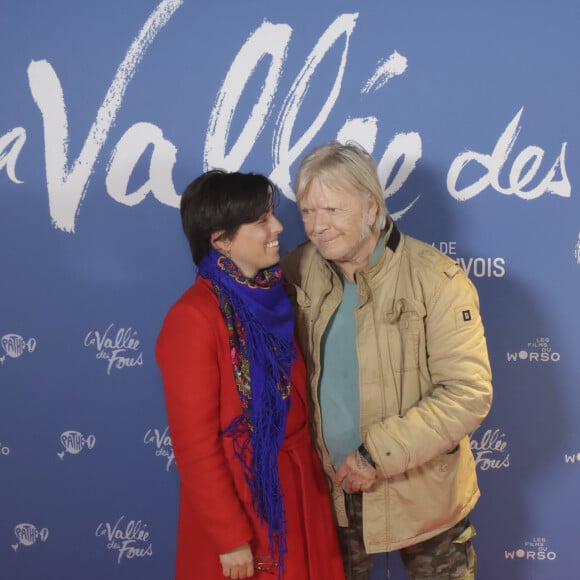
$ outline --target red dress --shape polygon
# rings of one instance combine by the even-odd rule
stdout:
[[[157,344],[156,355],[163,377],[169,426],[175,458],[181,481],[176,569],[175,580],[223,580],[219,556],[249,541],[255,559],[268,558],[268,530],[261,525],[251,506],[250,494],[239,460],[234,456],[231,438],[218,435],[242,410],[233,376],[227,331],[215,294],[206,280],[199,278],[167,313]],[[279,471],[288,528],[284,580],[339,580],[344,578],[341,558],[325,479],[308,430],[305,364],[300,353],[291,370],[291,401],[284,440],[278,456]],[[255,570],[254,579],[271,580],[273,575]]]

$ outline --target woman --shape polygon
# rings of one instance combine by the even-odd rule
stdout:
[[[285,580],[332,580],[344,578],[326,483],[308,431],[305,365],[295,342],[292,310],[282,285],[278,237],[283,228],[273,214],[277,191],[265,176],[212,170],[200,176],[189,185],[181,199],[182,224],[198,271],[197,280],[168,312],[157,343],[156,355],[163,375],[170,432],[181,482],[176,580],[210,580],[222,578],[268,578],[274,575]]]

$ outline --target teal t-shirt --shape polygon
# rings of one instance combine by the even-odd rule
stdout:
[[[320,399],[323,435],[333,465],[336,469],[345,457],[360,445],[360,408],[358,378],[358,360],[356,352],[356,333],[355,312],[359,299],[356,285],[343,281],[344,289],[343,299],[328,326],[323,340],[322,351],[323,363],[320,384]]]
[[[359,367],[356,346],[356,326],[355,311],[359,302],[359,296],[356,284],[352,284],[343,279],[343,299],[333,316],[325,332],[322,342],[322,367],[319,391],[322,419],[322,428],[324,440],[334,467],[338,467],[345,457],[357,449],[361,442],[360,435],[360,422]],[[371,264],[375,263],[383,249],[382,236],[371,260]]]

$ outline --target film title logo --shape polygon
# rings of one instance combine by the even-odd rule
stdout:
[[[510,466],[510,455],[507,449],[508,445],[505,434],[499,429],[489,429],[482,433],[479,439],[476,436],[477,430],[470,438],[470,444],[474,455],[476,467],[483,471],[507,468]]]
[[[294,79],[289,79],[290,91],[285,96],[278,91],[291,51],[292,28],[286,23],[274,24],[266,20],[248,35],[225,75],[211,114],[206,136],[203,164],[235,171],[242,166],[261,134],[275,107],[280,108],[274,134],[271,178],[289,199],[294,199],[291,184],[291,166],[304,152],[328,120],[342,91],[345,73],[353,68],[346,65],[359,12],[340,14],[322,33],[307,56],[298,55],[301,68]],[[140,63],[159,32],[183,4],[183,0],[162,0],[150,15],[123,58],[99,108],[80,154],[76,159],[69,158],[67,146],[70,140],[64,91],[57,73],[47,59],[32,60],[27,69],[30,91],[43,119],[45,151],[60,151],[61,155],[46,155],[46,180],[51,218],[55,226],[63,231],[74,232],[77,218],[90,179],[123,103],[124,95]],[[539,173],[545,151],[537,145],[524,146],[517,154],[514,148],[521,130],[522,106],[503,131],[489,154],[467,149],[453,160],[447,173],[447,190],[454,199],[463,202],[491,188],[502,194],[532,200],[548,193],[570,198],[571,185],[566,172],[566,142],[562,143],[559,155],[545,175]],[[128,127],[113,147],[105,181],[105,190],[112,199],[127,206],[137,206],[150,193],[162,203],[178,208],[179,202],[172,175],[177,158],[177,147],[165,137],[161,128],[150,122],[140,122]],[[422,156],[422,141],[418,132],[397,133],[382,156],[378,153],[380,174],[393,179],[384,180],[386,197],[399,190]],[[326,90],[328,94],[315,118],[296,142],[292,144],[296,120],[318,70],[336,44],[342,56]],[[261,62],[270,62],[252,111],[238,135],[231,134],[232,121],[247,83]],[[372,153],[376,142],[379,118],[373,116],[347,118],[337,132],[338,140],[355,139]],[[6,172],[13,183],[23,183],[16,175],[16,165],[27,138],[26,128],[18,126],[0,137],[0,158],[5,158]],[[392,77],[403,75],[408,60],[396,51],[382,61],[361,90],[362,94],[381,89]],[[149,179],[135,191],[129,191],[130,177],[150,145]],[[395,170],[401,157],[401,166]]]
[[[20,523],[15,527],[14,532],[18,540],[18,543],[12,545],[13,550],[17,551],[20,546],[30,547],[38,541],[44,542],[48,539],[49,531],[46,527],[39,530],[33,524],[27,523]]]
[[[171,439],[168,433],[168,427],[161,431],[157,428],[148,430],[144,437],[144,444],[153,445],[155,449],[155,456],[166,458],[166,470],[167,472],[175,461]]]
[[[125,521],[125,517],[123,514],[113,526],[110,522],[100,523],[97,527],[95,534],[98,537],[103,537],[107,540],[106,548],[118,552],[117,559],[118,564],[125,559],[130,559],[146,557],[153,555],[153,550],[146,524],[139,520],[133,520]]]
[[[96,348],[96,358],[107,361],[107,375],[114,369],[119,370],[143,365],[143,356],[140,350],[140,342],[137,337],[137,332],[130,328],[119,327],[116,331],[112,322],[104,332],[96,331],[90,331],[86,336],[84,340],[84,346],[88,348]]]

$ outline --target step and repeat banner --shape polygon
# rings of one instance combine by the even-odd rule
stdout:
[[[50,1],[0,0],[0,577],[4,580],[171,580],[176,539],[178,479],[153,347],[165,312],[196,277],[177,212],[181,192],[192,179],[207,168],[262,172],[280,187],[283,252],[305,239],[291,184],[300,159],[311,147],[332,139],[355,139],[372,151],[380,166],[387,205],[401,230],[433,245],[459,262],[479,289],[494,375],[495,396],[492,412],[471,438],[483,495],[473,515],[482,580],[550,580],[576,577],[580,561],[580,144],[580,4],[575,0],[441,0],[304,2],[156,0]],[[399,559],[378,557],[373,577],[404,578]]]

